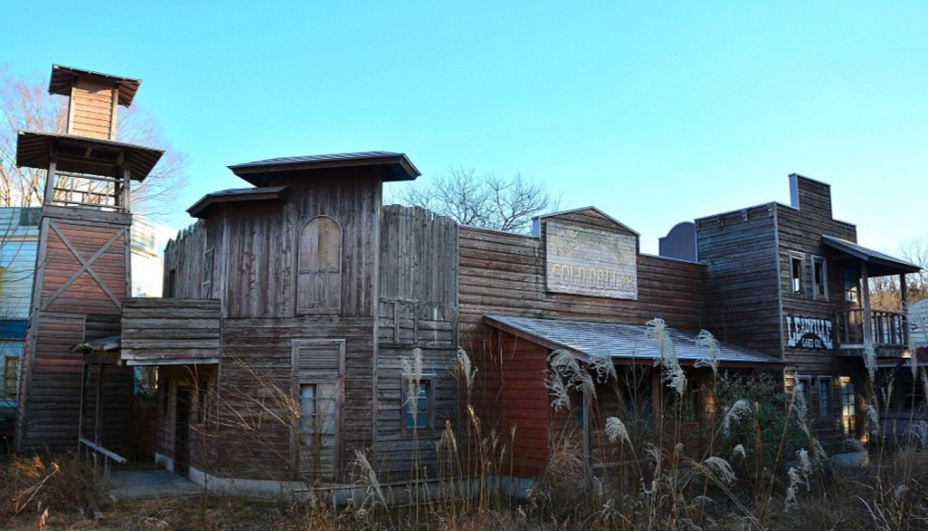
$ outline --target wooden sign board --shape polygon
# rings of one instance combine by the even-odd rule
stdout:
[[[787,347],[797,349],[822,350],[833,350],[833,324],[831,320],[819,318],[802,317],[786,315]]]
[[[638,300],[636,236],[630,234],[553,221],[545,223],[546,231],[546,287],[547,291],[620,299]]]

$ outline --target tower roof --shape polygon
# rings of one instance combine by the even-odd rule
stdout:
[[[316,172],[322,170],[357,168],[371,168],[380,172],[384,181],[400,181],[413,180],[421,174],[405,154],[385,151],[364,152],[276,158],[228,166],[236,175],[256,186],[266,186],[269,182],[272,174],[283,172]]]
[[[68,66],[53,64],[49,88],[49,94],[70,96],[70,91],[75,79],[79,77],[112,83],[119,87],[119,94],[118,103],[126,107],[130,106],[141,84],[141,80],[116,76]]]
[[[114,167],[120,164],[127,154],[130,158],[131,179],[141,182],[147,177],[163,154],[163,150],[108,140],[65,134],[28,131],[20,130],[17,136],[17,166],[41,169],[48,169],[51,155],[56,141],[58,154],[57,167],[58,171],[104,175],[112,175]]]

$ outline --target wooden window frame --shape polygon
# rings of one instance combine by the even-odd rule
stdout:
[[[790,250],[789,257],[789,261],[790,281],[789,288],[791,295],[799,297],[805,297],[805,277],[806,265],[805,254]],[[797,263],[799,271],[795,271]]]
[[[833,376],[819,376],[817,379],[817,383],[819,399],[818,415],[822,418],[830,418],[834,416],[833,397]]]
[[[849,377],[843,376],[839,378],[841,394],[841,406],[842,430],[845,435],[851,437],[856,437],[857,433],[856,390],[853,382]],[[847,396],[851,397],[849,401],[845,400]],[[848,407],[850,407],[850,413],[848,413]],[[850,389],[850,393],[847,393],[848,389]]]
[[[860,274],[850,267],[846,266],[842,270],[842,281],[843,299],[845,303],[860,303]]]
[[[812,291],[813,299],[816,300],[828,301],[829,297],[828,286],[828,276],[827,261],[825,257],[814,255],[811,256],[812,269]],[[821,264],[822,278],[820,283],[817,277],[817,266]]]
[[[415,433],[430,435],[434,433],[435,427],[435,410],[436,384],[438,379],[436,374],[422,374],[418,382],[419,384],[426,383],[426,397],[425,426],[420,428],[418,427],[414,428],[407,425],[407,420],[410,413],[409,407],[412,405],[408,398],[408,380],[404,374],[401,378],[400,384],[401,390],[401,406],[400,410],[402,431],[403,435],[407,437],[411,436]]]

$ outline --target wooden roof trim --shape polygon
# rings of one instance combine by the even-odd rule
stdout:
[[[119,153],[129,153],[131,161],[131,179],[141,182],[150,174],[164,153],[163,150],[103,139],[58,133],[19,130],[17,134],[17,166],[41,169],[48,169],[51,154],[56,140],[61,147],[69,145],[85,148],[94,148]],[[109,172],[103,172],[104,167],[112,168],[118,164],[118,160],[111,161],[89,158],[77,158],[70,156],[58,158],[58,171],[109,175]]]
[[[579,208],[546,214],[539,216],[533,217],[533,220],[538,220],[540,221],[548,218],[577,213],[585,211],[593,211],[625,230],[632,233],[636,236],[640,237],[640,233],[594,206],[588,206]]]
[[[280,200],[283,198],[288,187],[282,186],[280,187],[269,187],[235,190],[236,189],[208,194],[203,197],[186,211],[193,217],[200,218],[205,218],[213,208],[220,204],[229,203],[261,201]]]
[[[384,177],[384,181],[398,181],[415,180],[421,173],[404,153],[378,152],[326,155],[302,157],[286,157],[227,166],[233,173],[243,179],[257,186],[265,185],[271,173],[302,171],[310,171],[343,168],[385,166],[391,168]]]
[[[131,106],[142,80],[117,76],[63,65],[53,64],[51,77],[48,90],[50,94],[70,96],[70,90],[75,79],[79,77],[93,78],[114,84],[119,90],[119,104],[127,107]]]
[[[852,256],[860,260],[880,266],[894,271],[888,274],[903,273],[916,273],[921,271],[921,267],[905,261],[867,248],[858,244],[834,237],[826,235],[822,235],[822,241],[827,246]]]

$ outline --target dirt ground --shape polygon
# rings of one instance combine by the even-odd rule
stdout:
[[[44,521],[44,530],[104,530],[177,531],[206,529],[243,531],[250,530],[281,530],[292,528],[295,519],[294,514],[286,504],[262,502],[212,496],[206,500],[199,496],[148,501],[133,500],[101,503],[98,509],[103,518],[96,519],[88,513],[56,513],[54,506],[49,507],[48,517]],[[34,511],[18,516],[7,529],[18,531],[42,529],[41,516]]]

